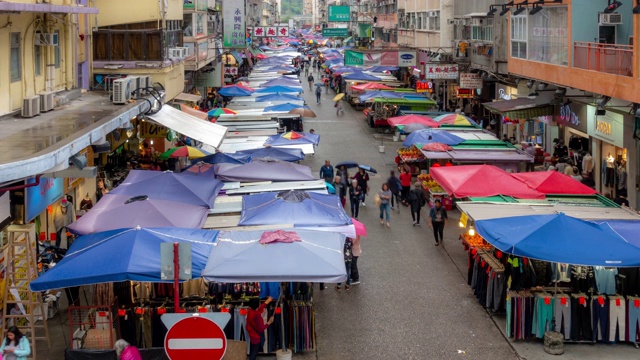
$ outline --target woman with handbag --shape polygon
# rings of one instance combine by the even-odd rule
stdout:
[[[386,225],[389,229],[390,225],[390,202],[392,194],[387,183],[384,183],[376,197],[376,202],[380,202],[378,205],[380,209],[380,223],[383,225],[386,217]]]

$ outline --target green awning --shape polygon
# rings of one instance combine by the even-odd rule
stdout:
[[[352,36],[348,36],[350,37],[345,38],[343,41],[344,44],[348,43],[352,38]]]
[[[503,115],[511,119],[519,119],[523,120],[535,118],[543,116],[552,116],[554,113],[554,106],[543,106],[529,109],[510,111]]]

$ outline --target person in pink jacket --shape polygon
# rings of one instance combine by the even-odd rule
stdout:
[[[142,360],[141,354],[138,349],[134,346],[130,345],[126,340],[121,339],[116,341],[115,346],[114,346],[117,354],[118,360]]]

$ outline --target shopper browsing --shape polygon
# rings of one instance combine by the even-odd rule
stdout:
[[[130,345],[127,341],[121,339],[117,340],[114,347],[119,360],[142,360],[141,354],[138,349],[134,346]]]
[[[273,315],[265,324],[263,319],[262,314],[267,305],[273,301],[273,297],[268,297],[266,301],[261,305],[258,298],[252,298],[249,302],[249,312],[247,316],[246,325],[250,340],[250,351],[249,360],[256,360],[260,349],[262,348],[265,340],[264,335],[265,330],[275,321]]]
[[[356,238],[352,239],[352,251],[351,274],[351,285],[355,285],[360,283],[360,280],[358,266],[358,260],[362,253],[360,239],[360,235],[357,235]]]
[[[408,199],[409,192],[410,190],[412,177],[407,168],[408,167],[404,167],[401,169],[401,173],[399,177],[401,184],[402,189],[401,192],[401,198],[402,202],[405,206],[409,206]]]
[[[434,207],[430,211],[430,221],[429,228],[432,228],[434,235],[436,244],[434,245],[436,246],[440,245],[441,242],[443,242],[443,232],[446,220],[448,219],[446,210],[442,207],[441,200],[437,199],[436,198]]]
[[[4,340],[0,346],[0,351],[3,359],[16,360],[26,360],[31,354],[31,350],[30,345],[28,340],[19,330],[16,326],[11,326],[8,330],[6,336]]]

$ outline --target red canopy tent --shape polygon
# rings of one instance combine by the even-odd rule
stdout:
[[[500,195],[512,196],[516,198],[535,199],[544,199],[544,194],[531,188],[521,181],[515,178],[505,171],[497,167],[488,165],[464,165],[460,166],[431,168],[430,172],[434,180],[438,182],[447,193],[457,198],[474,197],[486,197]]]
[[[554,171],[543,171],[541,172],[531,172],[510,174],[515,178],[521,181],[530,187],[542,193],[549,194],[561,194],[584,195],[592,195],[597,193],[597,191],[564,174]]]
[[[351,89],[359,91],[370,90],[391,90],[394,88],[379,83],[373,82],[369,82],[367,83],[355,85],[352,86]]]
[[[440,124],[431,118],[426,116],[418,115],[406,115],[404,116],[398,116],[389,118],[388,121],[392,127],[400,125],[417,124],[421,124],[432,128],[436,128],[440,126]]]

